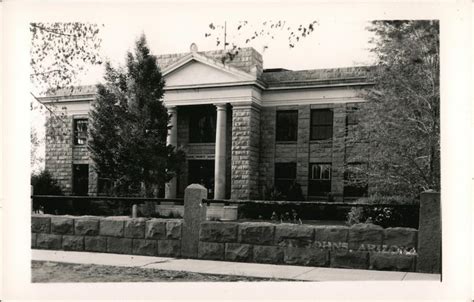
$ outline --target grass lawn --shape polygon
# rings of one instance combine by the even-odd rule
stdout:
[[[201,281],[210,282],[258,281],[290,281],[281,279],[267,278],[247,277],[243,276],[221,275],[205,274],[180,271],[171,271],[155,269],[98,265],[84,264],[77,264],[43,261],[32,261],[32,282],[40,283],[55,282],[174,282],[178,281],[185,282],[197,282]]]

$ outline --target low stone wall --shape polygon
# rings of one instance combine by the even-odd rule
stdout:
[[[180,257],[181,251],[182,220],[174,219],[152,219],[120,217],[106,217],[82,216],[78,217],[72,216],[33,215],[31,227],[32,233],[32,248],[44,249],[78,251],[99,252],[142,255],[155,256]]]
[[[391,228],[385,229],[372,225],[356,225],[352,227],[338,226],[319,226],[254,222],[239,223],[233,222],[221,222],[205,221],[201,225],[199,240],[198,258],[218,260],[251,262],[328,267],[406,271],[415,271],[416,261],[417,230],[408,228]]]
[[[417,230],[406,228],[391,228],[385,229],[372,225],[356,225],[352,227],[338,226],[321,226],[286,224],[277,224],[262,222],[231,222],[205,221],[200,224],[199,241],[197,258],[202,259],[328,267],[407,271],[415,271],[416,260]],[[32,215],[32,248],[43,249],[113,253],[171,257],[181,257],[182,219],[155,219],[115,217]]]
[[[441,234],[439,209],[440,205],[439,193],[422,193],[420,212],[420,225],[419,230],[408,228],[384,228],[369,224],[360,224],[349,227],[343,226],[321,226],[263,222],[209,221],[210,217],[217,214],[203,202],[207,197],[207,190],[200,185],[192,184],[185,189],[184,210],[184,219],[155,219],[120,217],[113,217],[32,215],[32,248],[43,249],[66,250],[193,258],[234,261],[344,268],[427,272],[439,274],[441,265]]]

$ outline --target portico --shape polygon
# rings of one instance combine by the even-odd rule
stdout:
[[[185,177],[175,178],[166,184],[165,198],[177,198],[184,187],[183,181],[188,184],[191,180],[213,185],[208,193],[216,199],[233,198],[250,198],[250,192],[257,192],[257,182],[258,148],[259,122],[259,107],[262,84],[258,82],[256,69],[245,72],[240,69],[226,65],[193,51],[162,70],[166,83],[164,101],[170,116],[170,127],[167,142],[175,147],[185,149],[187,160]],[[198,171],[190,171],[191,168],[208,170],[208,163],[203,162],[198,167],[194,161],[213,160],[214,171],[212,179],[201,179],[195,175]],[[251,162],[255,164],[255,170],[248,166]],[[251,173],[255,179],[250,183]],[[205,177],[209,177],[209,172],[205,172]],[[255,186],[251,191],[250,185]],[[238,169],[230,173],[233,168]]]
[[[226,184],[227,156],[226,152],[227,140],[227,110],[228,104],[219,104],[213,105],[216,113],[216,119],[210,122],[212,123],[215,121],[215,134],[215,140],[212,142],[199,143],[194,143],[197,147],[197,144],[204,146],[205,144],[214,146],[214,163],[213,188],[207,188],[212,190],[213,195],[215,199],[224,199],[226,196]],[[170,126],[171,128],[168,133],[167,144],[178,147],[178,113],[177,106],[168,106],[168,113],[170,116]],[[177,184],[177,179],[176,177],[166,184],[165,197],[168,198],[176,198],[178,189]],[[181,146],[186,145],[193,144],[188,136],[188,142],[181,142]],[[191,147],[191,158],[196,160],[200,158],[193,154]],[[205,159],[209,160],[209,156]]]

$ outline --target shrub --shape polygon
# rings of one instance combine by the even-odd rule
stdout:
[[[378,204],[392,204],[395,206],[357,207],[352,207],[348,213],[346,222],[350,225],[361,223],[372,223],[381,226],[385,228],[390,227],[407,227],[418,228],[418,222],[419,208],[415,206],[413,207],[400,207],[396,205],[403,205],[410,204],[411,200],[398,196],[376,196],[364,197],[357,200],[358,203],[366,203],[371,205]]]
[[[33,195],[64,195],[60,187],[57,182],[52,176],[48,170],[44,170],[39,173],[31,175],[31,184],[33,187]]]
[[[36,174],[31,174],[31,184],[33,187],[33,195],[58,195],[62,196],[63,194],[62,190],[55,179],[52,176],[49,171],[44,170]],[[36,212],[42,211],[49,214],[55,214],[64,213],[66,209],[69,205],[66,205],[63,201],[59,200],[52,201],[37,201],[33,202],[33,211]]]

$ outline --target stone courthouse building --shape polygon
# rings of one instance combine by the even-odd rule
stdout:
[[[182,197],[186,186],[192,183],[202,183],[214,198],[257,199],[265,197],[265,192],[276,188],[285,195],[295,183],[300,185],[305,200],[327,200],[329,195],[338,200],[364,195],[367,188],[356,188],[344,182],[349,165],[366,165],[366,152],[351,152],[346,142],[347,133],[357,121],[357,108],[363,100],[358,97],[358,90],[369,85],[363,67],[307,70],[263,69],[262,55],[252,48],[243,48],[233,60],[223,62],[224,51],[198,52],[195,46],[187,53],[160,55],[157,59],[166,82],[164,103],[172,116],[168,142],[183,149],[187,155],[184,173],[166,185],[166,198]],[[56,124],[49,123],[46,127],[55,127],[68,134],[61,139],[47,136],[45,165],[68,195],[99,195],[103,193],[105,181],[95,173],[87,148],[88,113],[95,96],[95,86],[85,86],[74,89],[72,93],[59,93],[44,97],[43,102],[55,102],[58,108],[66,108],[67,116],[66,123]]]

